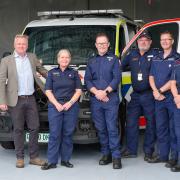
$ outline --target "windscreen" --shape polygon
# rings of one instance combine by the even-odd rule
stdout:
[[[107,34],[110,40],[110,51],[115,52],[116,29],[116,26],[97,26],[93,25],[95,26],[64,26],[42,27],[35,27],[27,28],[25,32],[29,37],[29,47],[28,51],[31,52],[35,53],[39,59],[42,59],[44,65],[53,64],[57,64],[57,57],[56,59],[57,54],[60,49],[69,49],[71,53],[72,57],[72,59],[71,64],[78,65],[88,64],[87,63],[88,58],[92,56],[96,53],[95,42],[95,38],[97,34],[98,33],[103,32]]]

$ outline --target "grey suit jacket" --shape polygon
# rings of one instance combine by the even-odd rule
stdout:
[[[18,81],[17,74],[16,63],[13,54],[2,59],[0,63],[0,104],[5,104],[9,106],[16,106],[18,98]],[[42,90],[44,85],[43,84],[37,76],[36,73],[36,71],[43,75],[45,78],[47,75],[47,70],[46,70],[43,68],[35,55],[31,53],[27,53],[31,66],[34,78],[36,82],[40,87]]]

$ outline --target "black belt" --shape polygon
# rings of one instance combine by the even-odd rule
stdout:
[[[114,90],[110,92],[109,95],[112,93],[117,93],[117,90]],[[90,92],[91,97],[92,96],[96,96],[94,94]]]
[[[32,95],[21,95],[17,97],[21,98],[29,98],[34,96]]]
[[[145,89],[147,90],[138,91],[134,90],[134,92],[139,94],[140,93],[152,92],[152,89]]]
[[[58,98],[59,102],[60,101],[66,102],[71,100],[71,98],[69,97],[61,97],[63,98]]]

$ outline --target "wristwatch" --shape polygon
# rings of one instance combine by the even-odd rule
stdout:
[[[73,102],[75,101],[71,100],[68,102],[72,105],[75,103]]]
[[[107,95],[110,93],[107,89],[106,91],[105,91]]]
[[[163,93],[159,88],[158,91],[160,94],[164,94]]]

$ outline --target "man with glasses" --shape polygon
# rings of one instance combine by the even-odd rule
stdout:
[[[126,147],[122,154],[122,157],[127,158],[132,158],[137,157],[138,146],[139,126],[139,116],[144,115],[147,121],[144,142],[144,151],[145,155],[144,160],[146,161],[151,158],[154,150],[155,136],[155,123],[154,104],[154,100],[151,88],[149,82],[149,75],[152,59],[157,53],[157,51],[150,48],[152,43],[151,37],[149,32],[145,31],[139,36],[137,41],[138,49],[133,50],[122,60],[122,66],[124,71],[126,67],[130,67],[133,92],[131,95],[131,99],[127,107],[126,135]]]
[[[95,45],[97,49],[98,54],[90,59],[86,69],[85,77],[85,81],[87,88],[91,94],[90,100],[91,102],[91,106],[92,118],[95,124],[95,126],[98,132],[99,139],[101,146],[101,151],[103,155],[99,162],[100,165],[105,165],[111,163],[113,158],[113,168],[118,169],[122,168],[121,162],[120,145],[120,141],[117,124],[119,103],[118,88],[120,82],[121,76],[120,64],[118,58],[114,55],[108,51],[109,45],[110,47],[109,39],[105,33],[99,33],[96,37],[96,41]]]
[[[176,142],[176,138],[174,132],[174,128],[173,124],[174,118],[174,111],[175,107],[172,94],[170,90],[171,87],[170,80],[172,72],[172,69],[176,60],[180,58],[180,56],[173,47],[174,39],[172,34],[168,31],[161,33],[160,38],[160,43],[163,50],[153,59],[149,78],[151,87],[152,88],[155,101],[156,126],[157,144],[157,156],[154,157],[148,160],[149,163],[161,163],[166,162],[165,166],[169,168],[175,165],[177,159]],[[169,154],[171,151],[170,160],[169,159]]]

